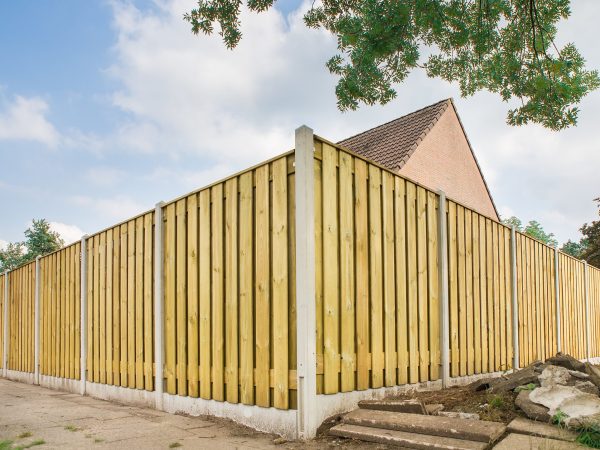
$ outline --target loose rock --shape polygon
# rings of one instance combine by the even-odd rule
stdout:
[[[560,366],[548,365],[538,377],[542,387],[550,387],[556,385],[566,385],[570,381],[571,377],[569,370],[564,367]]]
[[[549,409],[544,406],[535,403],[530,400],[530,391],[525,390],[520,392],[515,400],[515,405],[519,408],[524,412],[526,416],[533,420],[545,422],[549,421],[551,417],[549,413],[548,414]]]
[[[576,359],[569,355],[560,353],[555,356],[548,359],[546,362],[553,365],[558,366],[564,367],[568,369],[577,371],[581,372],[585,372],[586,367],[585,364]]]
[[[437,415],[441,416],[448,417],[463,419],[476,420],[480,420],[480,418],[479,414],[473,413],[460,412],[450,411],[439,411]]]

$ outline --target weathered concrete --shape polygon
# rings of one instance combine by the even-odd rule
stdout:
[[[507,432],[530,435],[553,439],[556,439],[566,441],[575,441],[578,433],[557,426],[545,423],[529,420],[521,417],[517,417],[507,425]]]
[[[395,430],[380,429],[348,424],[340,424],[332,428],[329,432],[331,435],[360,440],[400,446],[402,448],[420,449],[455,450],[482,450],[486,448],[487,444],[481,442],[462,440],[453,438],[418,434]]]
[[[383,399],[379,400],[363,400],[358,403],[359,408],[364,409],[389,411],[418,414],[428,414],[428,413],[424,404],[421,400],[417,399],[404,400],[392,399]]]
[[[515,400],[515,405],[523,411],[529,418],[537,421],[548,422],[551,417],[549,413],[549,409],[530,400],[530,391],[526,390],[522,390],[518,395]]]
[[[494,450],[575,450],[582,450],[586,448],[575,443],[564,441],[520,434],[511,433],[498,444],[494,448]]]
[[[343,423],[368,427],[380,428],[414,433],[491,443],[497,440],[504,432],[505,426],[499,423],[446,417],[398,413],[383,411],[358,409],[345,415],[343,419]]]

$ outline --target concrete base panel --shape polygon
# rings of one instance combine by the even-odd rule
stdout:
[[[39,385],[50,389],[63,391],[80,394],[80,390],[81,382],[78,380],[62,378],[39,374]]]
[[[183,413],[195,416],[205,415],[226,418],[259,431],[281,435],[287,439],[296,439],[297,435],[296,428],[297,410],[282,410],[274,408],[267,408],[249,405],[229,403],[190,397],[185,397],[167,394],[163,394],[163,410],[170,413]]]
[[[29,384],[35,384],[35,377],[34,373],[30,373],[26,372],[16,371],[8,369],[6,372],[6,378],[10,380],[21,382]]]
[[[86,395],[104,400],[129,404],[137,406],[153,408],[155,407],[155,393],[150,391],[127,388],[118,386],[101,384],[92,382],[86,382]]]

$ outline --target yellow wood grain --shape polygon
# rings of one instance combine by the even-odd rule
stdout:
[[[165,207],[164,230],[164,255],[165,257],[164,268],[164,338],[165,366],[164,375],[167,381],[166,386],[166,392],[170,394],[176,394],[177,390],[176,369],[176,356],[177,352],[176,343],[176,286],[175,282],[176,270],[176,225],[175,204],[171,203]]]
[[[357,371],[357,390],[363,390],[369,388],[370,384],[369,375],[369,368],[371,364],[370,356],[369,289],[369,239],[368,216],[368,176],[366,162],[356,159],[355,164],[354,202],[355,214],[355,225],[356,235],[355,239],[356,253],[356,345]]]
[[[113,296],[112,300],[113,312],[113,359],[112,363],[113,379],[113,384],[117,386],[121,384],[120,370],[121,348],[121,314],[120,310],[121,292],[120,288],[121,284],[120,275],[121,271],[120,264],[120,248],[121,244],[120,239],[120,228],[116,226],[113,230],[113,252],[112,256],[113,260]]]
[[[473,284],[473,249],[472,226],[472,214],[470,210],[465,210],[465,278],[466,300],[467,324],[467,375],[473,375],[475,367],[474,346],[474,333],[475,321],[474,317]]]
[[[460,356],[459,333],[458,280],[458,264],[457,241],[457,227],[456,204],[450,200],[448,203],[448,234],[449,254],[448,258],[449,284],[449,298],[450,306],[449,311],[451,363],[451,376],[456,377],[460,375]]]
[[[419,378],[421,382],[429,381],[429,343],[428,339],[429,325],[428,297],[429,297],[427,281],[428,277],[427,260],[427,245],[426,222],[427,194],[424,188],[419,186],[417,189],[417,270],[418,298],[419,334],[418,338],[419,354]]]
[[[382,243],[383,235],[381,205],[381,169],[373,165],[369,165],[369,226],[370,270],[371,330],[371,351],[372,357],[371,388],[378,388],[384,386],[384,370],[385,366],[383,340],[383,278]]]
[[[225,375],[227,380],[226,391],[226,398],[228,402],[235,403],[239,402],[238,343],[238,228],[238,199],[237,178],[232,178],[225,181],[225,194],[226,198],[225,209],[225,278],[226,282],[225,293],[225,313],[226,345],[225,349],[226,361],[226,371]]]
[[[468,346],[467,339],[467,307],[466,284],[466,255],[465,232],[465,211],[463,206],[457,205],[457,237],[458,269],[458,300],[459,322],[460,370],[460,375],[463,376],[467,374],[467,365],[468,357],[467,350]]]
[[[127,318],[128,314],[127,298],[128,288],[128,259],[127,252],[128,246],[127,223],[120,225],[120,385],[125,388],[128,384],[128,348],[127,331],[128,322]]]
[[[339,224],[340,242],[340,259],[339,263],[340,277],[341,333],[341,392],[351,391],[355,389],[355,369],[356,365],[355,356],[355,315],[354,256],[354,220],[353,213],[354,207],[353,196],[352,159],[350,155],[345,152],[340,152],[339,157],[339,208],[340,220]],[[394,365],[394,376],[396,370]]]
[[[136,336],[135,332],[136,312],[136,231],[135,220],[130,220],[127,224],[127,234],[128,238],[127,243],[127,384],[129,388],[136,388]]]
[[[407,225],[406,229],[407,249],[407,258],[406,262],[407,270],[408,295],[407,299],[408,305],[408,315],[409,363],[409,382],[414,383],[419,381],[419,335],[418,282],[417,241],[417,221],[416,186],[412,183],[406,182],[406,219]]]
[[[240,200],[239,225],[239,303],[240,319],[239,334],[240,350],[239,354],[240,360],[240,399],[242,403],[250,405],[254,404],[254,330],[253,273],[253,174],[249,172],[240,176],[239,180]]]
[[[428,274],[429,310],[430,311],[429,322],[430,368],[430,379],[433,380],[439,379],[440,365],[441,365],[440,344],[441,331],[440,322],[440,311],[441,313],[439,286],[438,235],[438,219],[439,197],[432,192],[427,192],[427,240]],[[440,206],[445,208],[445,205]]]
[[[270,313],[271,309],[270,302],[270,245],[271,237],[269,232],[270,226],[270,220],[269,207],[270,203],[269,188],[269,166],[264,165],[256,169],[254,174],[255,180],[255,206],[254,217],[255,223],[254,238],[255,242],[254,253],[255,277],[255,318],[256,324],[255,329],[256,363],[256,405],[266,407],[271,406],[269,381],[270,359],[270,332],[271,328]]]
[[[153,391],[153,356],[154,322],[153,311],[154,307],[153,288],[153,276],[154,272],[153,255],[153,238],[154,234],[153,229],[154,213],[149,213],[144,216],[143,233],[144,231],[143,270],[143,318],[144,340],[143,348],[144,374],[144,386],[146,390]]]
[[[224,296],[224,253],[223,192],[223,184],[218,184],[211,188],[212,206],[211,224],[212,244],[212,255],[211,259],[212,269],[212,294],[211,301],[212,305],[211,309],[212,315],[212,334],[211,338],[212,348],[212,360],[213,368],[212,378],[213,382],[212,391],[213,400],[224,401],[224,331],[223,327],[224,315],[224,306],[223,302]]]
[[[315,158],[314,161],[314,171],[315,187],[314,204],[315,248],[315,282],[316,336],[316,354],[317,360],[323,360],[324,343],[323,326],[323,231],[323,222],[322,214],[323,210],[322,195],[322,162]],[[317,394],[323,394],[324,390],[324,378],[322,370],[317,375]],[[322,154],[322,145],[319,141],[315,141],[315,152]],[[361,232],[357,231],[357,236]]]
[[[186,199],[177,200],[175,207],[176,221],[176,248],[175,252],[176,256],[176,272],[175,276],[176,290],[176,310],[175,327],[176,331],[177,385],[177,395],[187,396],[187,334],[186,275],[187,271],[186,266]]]
[[[395,238],[394,215],[394,176],[388,172],[382,172],[382,213],[383,235],[383,287],[384,309],[383,313],[384,319],[384,340],[385,386],[391,386],[396,385],[397,381],[396,324],[396,305],[395,278],[396,274],[395,265]]]
[[[135,293],[135,311],[134,315],[135,343],[135,385],[136,389],[144,389],[144,226],[143,217],[138,217],[135,221],[135,273],[134,277]]]
[[[199,321],[199,308],[198,279],[199,275],[198,260],[198,196],[195,193],[187,198],[187,281],[187,338],[188,382],[188,392],[190,397],[199,397],[199,358],[198,353],[199,331],[198,327]]]
[[[99,377],[98,381],[104,385],[106,382],[106,233],[104,232],[99,235],[98,253],[99,277],[97,286],[99,293],[98,299],[99,317],[99,353],[98,357],[99,367]]]
[[[323,290],[324,294],[323,301],[324,359],[324,394],[330,394],[339,392],[339,369],[340,361],[339,350],[340,346],[339,337],[340,318],[339,297],[340,290],[339,281],[339,248],[338,201],[337,197],[338,191],[338,177],[337,173],[338,157],[338,152],[330,146],[324,145],[322,166],[323,176],[323,208],[322,212],[323,222]]]
[[[274,323],[278,325],[273,328],[273,347],[274,359],[273,364],[275,381],[273,406],[280,409],[287,409],[289,404],[288,387],[289,383],[288,338],[288,305],[287,301],[288,293],[287,214],[287,164],[286,159],[277,159],[272,164],[272,265],[272,282],[273,304],[272,315]]]

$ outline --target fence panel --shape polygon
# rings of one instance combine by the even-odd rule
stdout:
[[[600,357],[600,269],[588,265],[588,285],[589,307],[590,331],[590,357]]]
[[[78,242],[40,259],[40,374],[73,379],[80,379],[80,298],[81,266],[80,262],[81,244]]]
[[[448,258],[450,345],[450,372],[453,377],[505,370],[512,368],[512,300],[510,286],[511,277],[510,260],[510,229],[487,218],[449,199],[447,208]]]
[[[559,256],[559,280],[561,315],[562,318],[561,323],[562,350],[576,358],[581,359],[586,357],[585,309],[584,286],[584,263],[562,253]]]
[[[378,166],[317,139],[315,157],[315,201],[317,356],[317,392],[327,394],[439,379],[440,361],[437,220],[438,196]]]
[[[170,203],[164,206],[165,365],[166,393],[285,409],[296,406],[295,283],[294,216],[295,194],[292,153],[276,159]]]
[[[5,275],[1,273],[0,278],[0,356],[0,368],[3,369],[4,359],[3,355],[4,347],[4,314],[5,300],[4,296],[5,292]]]
[[[537,360],[543,360],[555,354],[557,350],[556,321],[555,273],[555,253],[554,249],[536,240],[521,233],[516,233],[517,292],[519,317],[520,366],[523,367]]]
[[[154,333],[153,318],[153,284],[154,212],[152,211],[87,238],[87,379],[92,382],[153,391],[153,337]]]
[[[34,301],[35,279],[35,261],[9,272],[9,344],[8,369],[25,372],[34,372]]]

